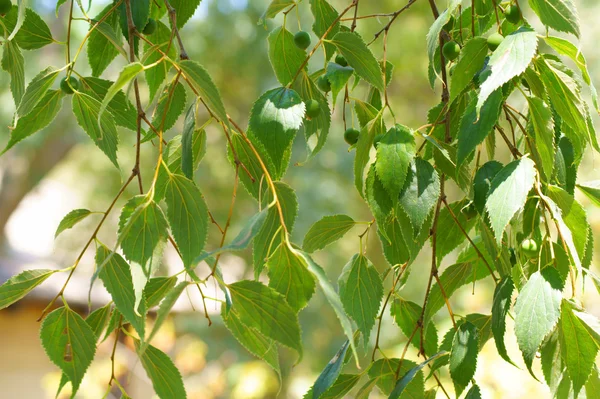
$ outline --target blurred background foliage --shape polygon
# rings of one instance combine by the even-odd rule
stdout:
[[[78,127],[65,100],[60,116],[40,134],[34,135],[0,158],[0,280],[4,280],[24,263],[51,263],[57,267],[68,267],[91,233],[94,221],[89,220],[53,241],[54,230],[64,214],[77,207],[103,211],[120,187],[134,161],[134,133],[122,129],[119,157],[122,170],[120,175]],[[169,353],[183,372],[190,398],[301,398],[344,340],[337,319],[319,292],[300,314],[306,358],[295,366],[295,354],[282,349],[282,381],[263,363],[255,359],[234,340],[219,319],[219,305],[209,304],[212,322],[210,328],[192,292],[173,319],[156,339],[155,345]],[[215,81],[234,120],[245,126],[250,108],[261,93],[277,85],[267,54],[268,31],[283,22],[282,16],[267,22],[267,29],[257,23],[269,0],[203,0],[194,18],[181,32],[190,57],[204,65]],[[305,142],[299,133],[286,182],[295,189],[301,206],[292,239],[299,244],[311,224],[325,215],[344,213],[364,222],[372,217],[352,184],[353,153],[349,153],[343,139],[340,98],[325,148],[318,156],[299,167],[306,159]],[[395,66],[393,80],[389,88],[390,102],[399,122],[415,128],[426,123],[428,110],[439,102],[439,81],[435,91],[428,85],[425,35],[433,20],[427,1],[419,1],[391,27],[387,57]],[[210,125],[208,132],[208,153],[195,177],[217,221],[225,223],[235,174],[226,156],[226,139],[217,125]],[[490,341],[480,357],[477,378],[486,398],[546,397],[549,393],[524,372],[502,361]],[[596,21],[600,6],[597,0],[577,0],[583,27],[581,47],[588,60],[593,81],[600,82],[600,52],[596,51],[600,28]],[[453,300],[452,306],[459,315],[476,312],[488,314],[494,287],[487,280],[462,289]],[[348,259],[359,250],[358,230],[315,256],[334,282]],[[47,65],[64,66],[64,45],[54,44],[35,52],[25,52],[26,82]],[[0,373],[0,387],[25,379],[53,398],[61,374],[48,372],[42,379],[31,378],[26,361],[21,368],[5,365],[13,374]],[[99,398],[110,373],[109,348],[105,348],[93,367],[79,395],[84,398]],[[428,250],[414,263],[409,280],[401,295],[420,304],[429,270]],[[61,9],[58,20],[54,14],[55,0],[30,0],[30,5],[45,19],[57,40],[65,40],[67,6]],[[0,85],[0,148],[8,141],[14,107],[8,86],[9,74],[1,72]],[[251,252],[225,256],[222,265],[227,281],[252,277]],[[407,340],[387,313],[383,319],[382,342],[388,356],[398,355]],[[240,188],[234,212],[231,238],[258,208],[254,200]],[[361,0],[358,15],[393,12],[406,4],[405,0]],[[307,0],[303,0],[298,13],[289,13],[286,26],[294,33],[299,27],[310,32],[313,21]],[[140,374],[141,367],[128,357],[126,341],[116,354],[124,382],[130,373]],[[358,30],[367,41],[388,21],[387,17],[360,20]],[[67,291],[67,297],[86,289],[94,264],[91,251],[78,271],[84,283]],[[388,268],[374,233],[370,235],[368,255],[380,272]],[[597,159],[588,153],[581,168],[580,181],[597,180]],[[114,213],[99,235],[105,244],[115,243],[118,212]],[[157,151],[147,144],[143,152],[143,175],[147,182]],[[590,284],[585,305],[590,312],[600,317],[600,303]],[[174,255],[167,250],[163,273],[175,272],[182,268]],[[594,229],[600,232],[600,213],[582,197]],[[74,23],[73,42],[78,44],[88,30],[85,21]],[[35,333],[20,337],[17,345],[40,347]],[[126,61],[121,59],[102,75],[113,80]],[[450,327],[444,312],[438,313],[440,338]],[[19,348],[0,338],[1,353],[19,353]],[[220,235],[214,227],[206,247],[217,248]],[[16,328],[0,317],[0,337]],[[90,15],[96,15],[109,0],[94,0]],[[323,67],[323,58],[317,55],[310,65],[311,71]],[[77,67],[82,76],[90,73],[83,57]],[[509,350],[518,359],[514,337],[508,337]],[[330,0],[340,10],[350,0]],[[24,323],[37,330],[34,313]],[[371,47],[381,57],[381,39]],[[169,131],[169,137],[181,132],[180,124]],[[119,205],[137,192],[132,187]],[[217,287],[209,286],[208,293],[217,295]],[[55,276],[56,284],[62,284],[62,277]],[[451,265],[451,256],[442,267]]]

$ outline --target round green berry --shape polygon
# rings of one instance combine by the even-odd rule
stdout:
[[[337,54],[335,58],[335,63],[344,67],[348,66],[348,63],[344,56],[340,54]]]
[[[521,244],[521,249],[522,251],[527,257],[532,258],[536,257],[538,254],[538,245],[536,241],[532,239],[525,239]]]
[[[314,99],[310,99],[305,103],[306,107],[306,116],[311,119],[317,117],[321,112],[320,104],[315,100]]]
[[[514,4],[512,4],[507,7],[504,12],[507,21],[508,21],[513,24],[516,24],[520,22],[522,18],[522,15],[520,10],[518,6]]]
[[[12,7],[12,3],[11,0],[0,0],[0,14],[3,15],[4,15],[11,11]]]
[[[344,139],[349,145],[353,145],[357,143],[360,134],[359,130],[352,128],[348,128],[344,133]]]
[[[80,85],[79,80],[72,76],[71,75],[68,79],[68,83],[66,77],[61,80],[60,87],[64,94],[72,94],[75,92],[74,91],[78,90]]]
[[[329,80],[323,75],[318,78],[316,83],[320,90],[321,90],[326,93],[330,91],[331,91],[331,84]]]
[[[442,52],[444,56],[447,60],[452,61],[456,59],[460,54],[461,49],[459,45],[455,41],[451,41],[446,43],[443,47]]]
[[[304,31],[300,31],[295,34],[294,39],[296,46],[304,50],[308,48],[310,46],[311,40],[310,35],[308,32]]]
[[[488,37],[487,42],[488,46],[491,51],[495,51],[505,38],[499,33],[494,33]]]
[[[149,19],[146,25],[143,30],[143,34],[146,35],[151,35],[155,32],[157,27],[157,23],[156,20],[152,19]]]

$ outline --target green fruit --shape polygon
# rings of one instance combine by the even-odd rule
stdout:
[[[357,143],[360,133],[357,129],[352,128],[348,128],[344,133],[344,139],[349,145],[353,145]]]
[[[317,117],[321,112],[320,104],[315,100],[311,99],[305,103],[306,107],[306,116],[311,119]]]
[[[320,90],[321,90],[326,93],[330,91],[331,91],[331,84],[329,80],[323,75],[318,78],[316,83]]]
[[[343,55],[339,54],[335,56],[335,63],[344,67],[348,66],[348,65],[347,61]]]
[[[491,51],[495,51],[504,39],[504,37],[499,33],[494,33],[488,37],[487,42],[488,46]]]
[[[504,12],[507,21],[511,22],[512,24],[516,24],[520,22],[522,18],[522,15],[520,10],[518,6],[513,4],[507,7]]]
[[[446,43],[443,47],[442,52],[444,56],[447,60],[452,61],[456,59],[460,54],[461,49],[459,45],[455,41],[451,41]]]
[[[450,17],[447,23],[443,26],[443,30],[447,31],[445,32],[450,32],[454,26],[455,20],[454,16],[450,16]]]
[[[296,46],[304,50],[308,48],[310,46],[311,40],[310,35],[308,32],[304,31],[300,31],[295,34],[294,39]]]
[[[66,94],[72,94],[75,92],[74,91],[78,90],[80,85],[78,80],[75,77],[71,76],[68,79],[68,83],[66,77],[61,80],[60,86],[61,90]]]
[[[12,2],[9,0],[0,0],[0,14],[3,15],[7,14],[12,8]]]
[[[521,249],[522,251],[527,257],[532,258],[537,256],[538,254],[538,246],[536,241],[532,239],[525,239],[521,244]]]
[[[146,25],[143,30],[143,34],[146,35],[151,35],[155,32],[157,27],[157,23],[156,20],[152,19],[149,19],[147,24]]]

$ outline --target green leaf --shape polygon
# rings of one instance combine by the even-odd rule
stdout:
[[[453,73],[451,77],[450,90],[450,104],[462,93],[462,91],[470,85],[475,75],[484,67],[484,63],[488,53],[487,39],[480,37],[476,37],[466,42],[461,51],[460,57],[457,62]]]
[[[439,261],[455,249],[467,239],[461,228],[468,234],[477,221],[476,217],[468,218],[463,209],[469,206],[467,200],[453,202],[447,207],[441,209],[438,219],[438,231],[445,233],[436,235],[436,255]],[[459,221],[457,222],[454,217]]]
[[[163,23],[157,20],[157,27],[154,33],[146,37],[155,45],[151,46],[149,43],[144,43],[144,65],[149,65],[157,62],[166,54],[171,60],[175,60],[177,56],[176,46],[172,45],[171,38],[171,30]],[[145,70],[145,76],[148,84],[150,95],[150,99],[154,99],[156,94],[167,76],[169,71],[173,67],[169,61],[165,60],[159,64]]]
[[[267,92],[257,100],[252,109],[250,117],[248,133],[250,138],[259,148],[263,149],[273,166],[273,179],[278,180],[284,175],[290,160],[292,144],[297,132],[302,124],[304,116],[305,106],[301,99],[295,91],[282,87]]]
[[[399,326],[405,336],[409,338],[413,335],[411,343],[415,348],[420,349],[421,338],[419,333],[413,333],[421,314],[422,310],[421,306],[411,301],[406,300],[398,296],[391,305],[390,311],[395,321]],[[424,345],[425,355],[431,355],[437,352],[438,346],[438,335],[434,323],[428,323],[425,329],[423,347]]]
[[[154,112],[153,123],[154,127],[164,132],[172,128],[175,124],[183,112],[187,98],[184,86],[178,81],[173,89],[173,84],[166,87],[159,98],[157,106]]]
[[[339,376],[328,389],[319,396],[320,399],[341,399],[345,397],[354,387],[358,383],[361,378],[361,374],[340,374]],[[304,395],[303,399],[312,399],[317,397],[313,395],[313,387]]]
[[[99,270],[99,276],[119,311],[124,317],[135,329],[143,342],[145,339],[145,324],[146,306],[145,301],[136,301],[131,269],[129,265],[120,255],[111,251],[103,245],[99,245],[96,254],[96,264]]]
[[[232,309],[238,313],[241,322],[257,330],[264,335],[292,349],[296,350],[301,359],[303,350],[300,335],[300,328],[297,315],[281,294],[257,281],[244,280],[228,285],[233,303]]]
[[[261,17],[258,22],[259,25],[266,25],[266,20],[275,18],[278,14],[287,8],[295,4],[295,0],[272,0],[262,16]]]
[[[475,206],[479,213],[483,215],[485,211],[485,206],[488,194],[493,180],[496,175],[504,167],[499,161],[489,161],[482,165],[476,173],[473,184],[474,202]]]
[[[55,238],[62,232],[75,226],[75,225],[83,220],[92,213],[86,209],[75,209],[67,214],[61,221],[55,233]]]
[[[199,64],[190,60],[183,60],[179,65],[188,82],[198,93],[211,110],[225,125],[229,125],[226,111],[222,101],[221,96],[218,90],[207,71]]]
[[[430,163],[420,158],[415,158],[409,169],[405,184],[399,196],[399,203],[408,216],[416,233],[420,230],[423,224],[436,204],[440,195],[440,182],[439,175]]]
[[[458,397],[469,384],[475,374],[477,363],[477,358],[479,350],[478,343],[478,337],[479,333],[476,326],[469,322],[465,322],[459,326],[454,338],[450,355],[449,364],[450,374],[454,383],[455,390]]]
[[[185,24],[193,16],[201,1],[202,0],[170,0],[171,6],[175,9],[176,13],[177,21],[177,26],[180,30]]]
[[[242,135],[237,133],[231,135],[231,143],[228,143],[228,158],[232,166],[235,167],[236,163],[236,158],[234,154],[234,150],[239,161],[245,165],[248,171],[250,176],[245,171],[241,170],[239,174],[239,178],[247,192],[255,199],[259,201],[261,188],[265,187],[261,183],[264,179],[264,175],[259,161],[249,144],[247,143]]]
[[[383,297],[383,284],[379,273],[366,257],[359,255],[354,255],[349,264],[349,272],[343,284],[340,285],[340,297],[346,313],[352,317],[356,322],[363,336],[365,344],[368,343],[370,333],[375,324],[376,319]]]
[[[579,23],[579,18],[575,6],[571,0],[529,0],[530,6],[539,17],[542,23],[547,26],[558,31],[563,32],[571,33],[578,37],[580,36]]]
[[[315,290],[315,283],[313,275],[308,271],[307,266],[303,258],[295,253],[283,242],[279,247],[269,258],[267,262],[269,281],[269,286],[284,296],[287,302],[294,311],[298,312],[307,305]]]
[[[337,316],[340,321],[343,331],[350,343],[351,348],[356,361],[356,365],[359,366],[359,360],[354,340],[354,334],[351,321],[346,314],[340,297],[329,281],[323,269],[313,261],[311,257],[306,253],[300,251],[300,254],[305,260],[308,266],[309,271],[315,275],[326,298],[332,307]]]
[[[548,188],[548,195],[559,208],[561,212],[562,220],[571,233],[571,240],[567,237],[562,237],[568,241],[572,241],[580,260],[584,258],[588,240],[588,232],[591,228],[586,216],[585,210],[580,203],[576,201],[574,197],[559,187],[550,185]],[[563,228],[560,232],[563,233]]]
[[[137,75],[145,69],[141,63],[137,62],[133,62],[125,66],[121,71],[116,81],[111,85],[103,99],[97,116],[98,123],[101,127],[103,122],[102,117],[108,106],[110,102],[121,90],[124,87],[130,82],[137,77]]]
[[[221,311],[222,318],[226,327],[241,345],[258,358],[262,359],[273,368],[280,377],[281,374],[279,360],[278,349],[275,341],[262,334],[257,330],[248,326],[242,322],[239,315],[235,309],[226,312],[226,306],[222,306]]]
[[[307,252],[311,253],[324,248],[328,245],[342,238],[356,223],[350,216],[344,215],[334,215],[330,216],[326,216],[312,225],[308,232],[306,233],[302,247]]]
[[[480,389],[478,385],[473,385],[469,391],[467,393],[465,397],[465,399],[480,399],[482,398]]]
[[[150,12],[150,6],[151,0],[137,0],[131,2],[131,14],[134,26],[139,32],[143,31],[148,21]],[[125,2],[124,2],[119,6],[120,14],[120,23],[123,34],[129,43],[129,34],[127,10]],[[138,39],[135,37],[135,50],[137,54],[137,45]]]
[[[46,279],[59,270],[42,269],[37,270],[32,270],[24,271],[19,274],[12,277],[0,285],[0,310],[5,308],[16,302],[24,297],[35,288],[46,280]]]
[[[8,31],[12,32],[7,40],[10,41],[14,39],[19,46],[25,50],[33,50],[38,49],[54,42],[51,32],[48,26],[40,16],[30,8],[25,9],[23,2],[19,2],[21,3],[19,7],[13,6],[12,10],[3,18],[4,25]]]
[[[349,346],[349,341],[347,340],[338,351],[323,370],[315,382],[312,388],[312,399],[317,399],[322,398],[325,393],[334,383],[337,380],[343,366],[347,350]]]
[[[167,294],[164,299],[160,304],[152,329],[148,337],[147,341],[151,342],[153,337],[154,337],[166,320],[176,302],[187,287],[190,283],[186,281],[182,281],[170,290]]]
[[[512,294],[514,290],[514,283],[510,277],[504,277],[496,287],[494,293],[492,309],[492,330],[497,350],[501,357],[509,363],[514,364],[508,355],[505,344],[504,339],[506,328],[506,316],[510,310]]]
[[[115,123],[119,126],[121,126],[133,131],[137,131],[137,110],[121,90],[119,91],[108,104],[107,110],[114,118]],[[84,77],[80,79],[81,85],[80,90],[84,93],[96,99],[101,103],[107,93],[113,82],[93,77]]]
[[[382,92],[384,91],[384,85],[382,72],[378,62],[363,40],[358,34],[350,32],[340,32],[335,35],[331,41],[336,47],[339,53],[344,56],[349,65],[354,69],[357,75]]]
[[[40,335],[42,345],[51,361],[61,369],[71,382],[73,387],[73,396],[76,393],[85,374],[95,355],[96,349],[96,338],[93,331],[83,318],[69,308],[62,307],[50,313],[44,320],[41,326]]]
[[[368,122],[361,130],[356,147],[356,153],[354,163],[354,178],[355,186],[362,197],[363,195],[364,187],[364,171],[370,159],[370,154],[376,135],[385,133],[385,127],[381,111],[376,117]]]
[[[100,339],[108,321],[111,310],[112,304],[109,303],[103,307],[97,309],[92,312],[86,317],[85,321],[90,327],[94,333],[96,340]]]
[[[554,138],[554,129],[555,129],[552,111],[544,101],[536,97],[527,97],[527,101],[529,106],[529,114],[532,134],[535,145],[534,151],[539,155],[541,162],[538,168],[545,175],[547,180],[551,179],[553,172],[555,155]]]
[[[104,152],[115,167],[119,168],[117,157],[117,150],[119,138],[114,119],[112,115],[108,113],[100,114],[101,104],[97,99],[81,92],[75,92],[72,99],[73,112],[78,123],[99,148]]]
[[[277,78],[282,85],[285,86],[292,82],[296,74],[302,66],[306,58],[306,52],[295,45],[294,40],[294,36],[282,26],[273,30],[268,36],[269,52],[269,57],[273,69]]]
[[[150,309],[158,305],[164,298],[169,291],[174,287],[177,282],[177,276],[172,276],[170,277],[156,277],[149,279],[146,286],[144,290],[144,295],[146,300],[147,308]]]
[[[308,154],[306,162],[316,155],[322,149],[326,142],[331,124],[331,112],[327,99],[319,89],[309,75],[304,70],[299,78],[296,82],[295,86],[298,93],[304,102],[313,99],[319,103],[321,111],[317,117],[305,119],[303,128],[307,146]]]
[[[559,37],[553,36],[544,36],[545,42],[552,47],[555,51],[561,55],[569,57],[577,66],[581,71],[584,80],[588,86],[592,84],[590,76],[588,71],[586,59],[582,52],[573,44],[569,41],[565,39]]]
[[[444,26],[449,22],[454,12],[461,4],[461,0],[449,0],[447,9],[442,12],[431,26],[426,36],[428,57],[430,66],[434,65],[435,58],[440,59],[438,51],[438,57],[436,57],[436,52],[439,48],[440,38],[439,38]]]
[[[487,99],[480,110],[477,107],[478,100],[475,98],[469,105],[461,121],[460,128],[458,135],[457,162],[458,166],[466,162],[477,146],[483,142],[493,130],[499,118],[504,100],[504,97],[501,89],[493,92]]]
[[[24,59],[20,49],[14,41],[5,40],[3,44],[3,54],[1,64],[2,69],[9,73],[11,77],[10,87],[14,102],[18,106],[25,91]]]
[[[168,356],[158,349],[152,346],[148,346],[139,356],[141,362],[148,376],[152,383],[155,393],[162,399],[169,399],[178,398],[185,399],[187,396],[182,377],[179,371]],[[135,341],[136,350],[140,350],[140,341]]]
[[[163,154],[163,158],[167,166],[168,171],[172,174],[183,174],[182,169],[182,155],[183,151],[182,144],[183,135],[177,135],[168,142],[166,151]],[[196,129],[191,135],[191,155],[187,155],[190,161],[186,159],[186,163],[191,161],[191,174],[197,169],[206,152],[206,131]],[[162,198],[166,180],[168,175],[164,167],[159,170],[159,175],[157,183],[157,190],[155,200]],[[185,152],[189,151],[187,147],[187,142]]]
[[[597,181],[592,181],[587,183],[583,183],[577,184],[577,187],[586,195],[588,199],[592,201],[595,205],[600,207],[600,180],[595,180]]]
[[[62,100],[64,96],[61,90],[49,90],[46,94],[38,103],[31,112],[17,121],[17,124],[11,133],[10,139],[6,147],[2,152],[2,155],[20,141],[48,126],[56,116],[62,105]]]
[[[329,30],[324,39],[329,40],[335,36],[340,30],[341,25],[339,21],[334,23],[340,14],[325,0],[309,0],[310,2],[311,10],[314,17],[313,30],[316,35],[320,38]],[[328,60],[332,57],[335,51],[335,46],[328,42],[324,42],[324,47],[325,59]]]
[[[388,131],[383,137],[377,146],[377,159],[375,163],[376,172],[381,182],[391,198],[397,198],[402,190],[409,171],[409,166],[414,157],[415,151],[415,140],[412,132],[408,127],[397,124]]]
[[[491,226],[494,231],[497,243],[501,242],[504,230],[515,214],[524,207],[529,191],[533,188],[536,172],[534,162],[528,158],[522,158],[510,163],[497,173],[492,181],[486,204],[486,209],[490,222]]]
[[[88,48],[94,50],[87,52],[88,61],[92,71],[92,75],[96,77],[100,76],[112,62],[120,53],[126,56],[123,52],[121,36],[114,32],[119,29],[119,14],[113,11],[102,23],[98,24],[98,21],[102,20],[106,15],[115,5],[109,4],[92,20],[97,21],[90,27],[90,31],[88,43]],[[94,26],[96,28],[91,30]]]
[[[368,371],[369,378],[376,380],[376,385],[384,395],[391,395],[396,389],[398,383],[395,371],[399,371],[397,376],[407,376],[406,380],[401,384],[403,387],[397,390],[393,397],[405,399],[422,397],[424,393],[424,378],[421,369],[412,370],[419,366],[415,363],[407,359],[402,360],[401,368],[398,370],[400,360],[396,358],[383,358],[372,363]]]
[[[498,47],[491,56],[487,67],[491,70],[491,75],[482,83],[476,109],[478,113],[490,95],[503,85],[515,77],[521,75],[527,68],[531,62],[537,50],[538,41],[536,32],[527,27],[523,27],[515,32],[507,36]]]
[[[448,354],[447,352],[439,352],[426,360],[420,364],[412,368],[407,372],[404,375],[401,379],[399,379],[388,399],[396,399],[400,398],[402,394],[408,386],[413,380],[419,371],[421,371],[428,363]],[[414,397],[411,394],[410,397]],[[406,392],[409,393],[409,391]]]
[[[598,346],[588,331],[581,319],[577,317],[568,301],[563,300],[560,319],[560,324],[561,352],[565,362],[567,371],[573,384],[574,396],[577,397],[581,389],[583,388],[591,374],[595,364],[595,359],[598,352]]]
[[[22,117],[33,111],[35,107],[44,96],[56,79],[59,73],[60,72],[53,67],[48,67],[33,78],[27,87],[17,109],[17,116]]]
[[[345,67],[336,63],[330,62],[327,65],[326,72],[323,76],[328,80],[331,86],[332,97],[333,101],[333,106],[335,109],[336,100],[340,92],[346,85],[348,81],[355,71],[352,67],[348,66]]]
[[[148,199],[142,195],[134,197],[127,202],[122,211],[120,216],[119,223],[118,240],[125,256],[129,260],[137,263],[141,266],[145,276],[150,276],[152,271],[150,265],[154,262],[155,252],[160,243],[166,239],[167,233],[167,222],[163,213],[159,206],[153,201]]]
[[[552,268],[546,268],[539,272],[533,273],[520,292],[515,305],[515,333],[527,367],[533,375],[531,367],[538,349],[545,338],[554,328],[559,320],[562,295],[562,283],[556,270]]]

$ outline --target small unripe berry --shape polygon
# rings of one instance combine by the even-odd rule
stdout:
[[[348,66],[348,65],[347,61],[343,55],[339,54],[335,56],[335,63],[344,67]]]
[[[323,75],[318,78],[316,83],[320,90],[321,90],[326,93],[330,91],[331,91],[331,84],[329,80]]]
[[[306,116],[311,119],[316,117],[320,114],[321,110],[320,105],[316,100],[312,99],[310,99],[305,103],[306,107]]]
[[[357,143],[360,133],[357,129],[352,128],[348,128],[344,133],[344,139],[349,145],[353,145]]]
[[[507,7],[504,12],[507,21],[508,21],[513,24],[517,24],[521,21],[522,17],[521,11],[517,5],[512,4]]]
[[[143,30],[143,34],[146,35],[151,35],[155,32],[157,27],[157,21],[151,18],[152,19],[149,19],[147,24],[146,25]]]
[[[505,38],[499,33],[494,33],[488,37],[487,42],[488,46],[491,51],[495,51]]]
[[[460,47],[457,42],[451,41],[446,43],[443,47],[442,52],[444,56],[447,60],[452,61],[456,59],[460,55],[460,51],[461,51]]]
[[[4,15],[11,11],[12,7],[12,3],[11,0],[0,0],[0,14],[3,15]]]
[[[78,90],[80,85],[78,79],[72,76],[71,75],[68,79],[68,83],[66,77],[61,80],[60,87],[64,94],[72,94],[75,92],[74,91]]]
[[[527,257],[532,258],[536,257],[538,254],[538,246],[536,241],[532,239],[525,239],[521,244],[521,249],[522,251]]]
[[[304,50],[308,48],[310,46],[311,40],[310,35],[308,32],[304,31],[300,31],[295,34],[294,38],[294,42],[296,46]]]

